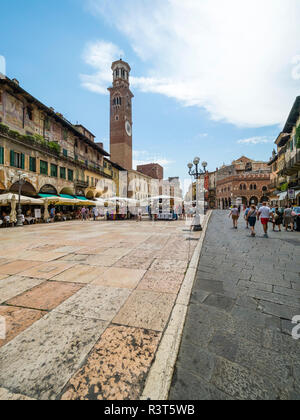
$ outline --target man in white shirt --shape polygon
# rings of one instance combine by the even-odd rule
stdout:
[[[272,210],[268,207],[266,202],[264,202],[262,207],[259,209],[258,214],[258,218],[262,219],[261,220],[262,226],[263,224],[264,234],[265,238],[268,238],[268,225],[270,217],[271,211]]]

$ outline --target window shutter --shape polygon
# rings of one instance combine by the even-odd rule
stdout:
[[[21,157],[21,169],[25,169],[25,156],[22,152]]]
[[[10,166],[14,167],[15,165],[14,152],[12,149],[10,152]]]
[[[0,164],[4,164],[4,148],[2,147],[0,147]]]

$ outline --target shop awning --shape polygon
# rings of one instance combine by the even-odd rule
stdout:
[[[78,202],[79,201],[75,198],[71,196],[65,195],[44,194],[43,194],[39,194],[39,196],[45,200],[46,199],[50,202],[48,203],[53,203],[59,205],[76,205]]]
[[[278,195],[278,200],[281,201],[285,200],[287,196],[287,192],[283,192]]]
[[[38,195],[42,198],[55,198],[59,199],[59,196],[54,194],[42,194],[42,193]]]
[[[76,198],[70,195],[64,194],[60,194],[60,197],[73,200],[76,200]]]
[[[13,197],[14,196],[17,203],[18,203],[19,198],[18,194],[9,193],[7,194],[0,195],[0,206],[3,206],[10,205],[11,201]],[[41,205],[43,204],[43,200],[30,197],[22,196],[21,194],[21,204],[24,205]]]
[[[91,201],[86,198],[87,197],[80,196],[76,196],[76,200],[77,199],[81,201]]]

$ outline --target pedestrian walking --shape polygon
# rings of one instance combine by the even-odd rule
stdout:
[[[285,208],[284,213],[284,225],[287,232],[290,227],[292,233],[294,230],[293,215],[292,217],[293,210],[291,205],[287,205]]]
[[[247,206],[245,212],[244,216],[246,223],[246,229],[249,229],[249,225],[248,216],[250,210],[250,206]]]
[[[281,232],[281,226],[283,223],[283,213],[281,209],[280,210],[278,206],[276,206],[273,215],[273,230],[275,233],[276,229],[275,231],[276,226],[278,226],[278,231]]]
[[[86,221],[87,219],[87,210],[84,206],[81,210],[81,213],[82,221]]]
[[[258,211],[258,219],[260,219],[263,227],[264,233],[264,237],[267,238],[268,238],[268,224],[270,219],[271,209],[267,206],[267,202],[264,202],[262,206]]]
[[[50,211],[50,218],[51,222],[54,222],[55,221],[55,217],[56,213],[55,207],[52,207]]]
[[[99,215],[99,213],[97,207],[94,207],[92,213],[93,211],[93,217],[94,221],[96,221]]]
[[[255,205],[251,205],[251,206],[249,209],[247,216],[247,221],[250,226],[251,230],[251,236],[254,237],[256,236],[255,227],[257,219],[258,214],[257,209]]]
[[[229,215],[229,217],[231,217],[233,221],[233,228],[236,229],[237,229],[237,228],[238,221],[240,214],[238,207],[235,205],[234,205]]]
[[[142,221],[142,209],[140,208],[139,207],[137,217],[137,221],[140,222]]]

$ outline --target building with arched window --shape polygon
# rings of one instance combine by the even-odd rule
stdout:
[[[217,203],[219,208],[227,208],[234,204],[239,204],[248,205],[252,203],[256,204],[262,201],[266,196],[268,192],[267,187],[270,181],[270,169],[267,163],[268,162],[254,161],[244,156],[235,161],[230,165],[225,165],[216,171],[216,191]]]

